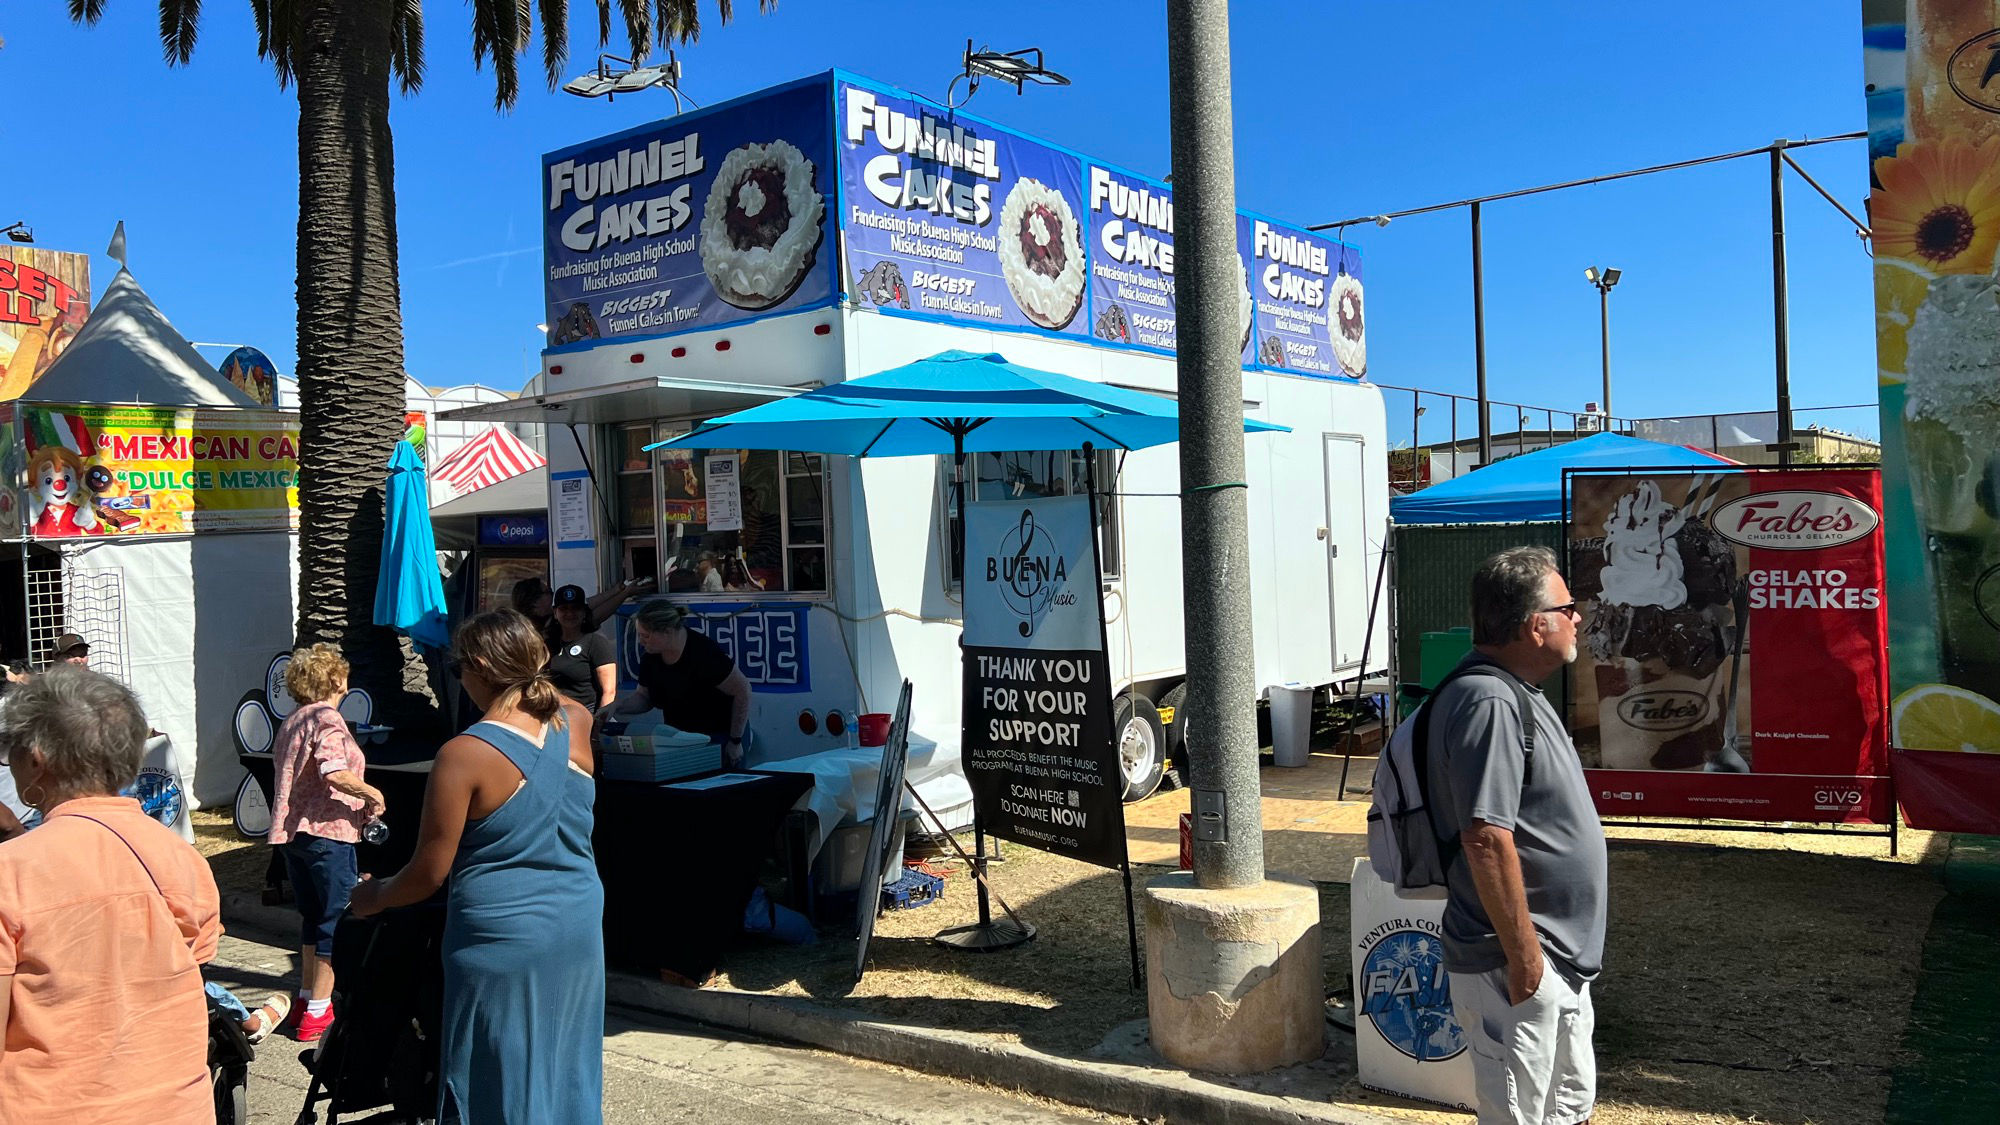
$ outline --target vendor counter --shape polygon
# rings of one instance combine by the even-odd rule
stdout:
[[[605,893],[606,958],[613,964],[650,971],[664,968],[698,981],[716,968],[741,931],[744,910],[768,859],[789,877],[795,908],[811,913],[814,893],[806,873],[836,829],[872,821],[881,757],[880,747],[835,748],[790,758],[767,758],[753,745],[750,766],[664,781],[598,778],[593,846]],[[371,746],[366,779],[384,793],[389,838],[379,845],[357,845],[359,869],[378,878],[392,874],[408,862],[417,841],[430,761],[378,761]],[[912,734],[906,777],[954,830],[970,817],[970,797],[953,748]],[[270,754],[244,754],[240,760],[269,794],[275,765]]]

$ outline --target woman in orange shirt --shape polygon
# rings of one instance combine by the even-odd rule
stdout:
[[[122,684],[82,668],[59,665],[11,691],[0,724],[0,751],[25,803],[44,814],[41,826],[0,846],[0,1118],[11,1122],[70,1120],[137,1125],[208,1120],[214,1114],[207,1064],[207,1008],[199,966],[214,957],[221,932],[218,891],[207,865],[194,849],[117,792],[137,775],[149,726],[135,697]]]

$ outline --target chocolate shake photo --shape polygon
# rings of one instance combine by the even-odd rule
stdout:
[[[1570,582],[1583,618],[1581,652],[1571,671],[1571,725],[1585,767],[1625,770],[1695,770],[1736,773],[1750,771],[1748,642],[1743,550],[1717,534],[1709,520],[1718,507],[1748,492],[1748,479],[1732,474],[1656,474],[1573,477],[1570,531]]]

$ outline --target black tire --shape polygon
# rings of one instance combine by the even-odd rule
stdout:
[[[1161,787],[1168,791],[1186,787],[1192,776],[1186,752],[1188,727],[1186,706],[1187,686],[1183,682],[1178,684],[1161,699],[1157,709],[1162,717],[1167,747],[1167,766],[1163,773]],[[1172,722],[1165,721],[1168,714],[1173,715]]]
[[[1113,745],[1125,785],[1123,801],[1130,804],[1148,797],[1159,787],[1165,766],[1165,735],[1156,707],[1145,696],[1126,691],[1115,698],[1113,716]]]

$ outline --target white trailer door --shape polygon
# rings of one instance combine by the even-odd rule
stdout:
[[[1327,504],[1325,549],[1327,557],[1333,666],[1336,674],[1357,669],[1362,662],[1372,590],[1366,533],[1372,505],[1364,482],[1365,441],[1352,435],[1327,435],[1324,446],[1325,495]]]

